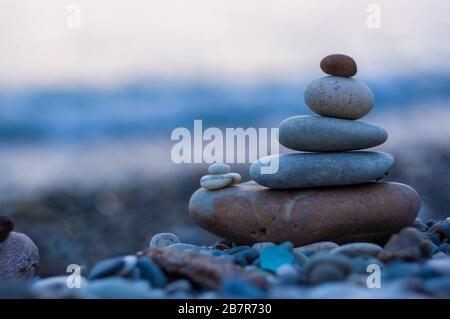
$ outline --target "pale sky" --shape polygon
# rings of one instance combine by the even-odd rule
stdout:
[[[268,81],[297,81],[320,76],[319,61],[323,56],[337,52],[352,55],[358,63],[361,77],[368,78],[386,74],[400,73],[413,75],[417,72],[450,72],[450,18],[450,0],[385,0],[381,1],[347,0],[168,0],[74,0],[0,0],[0,87],[48,86],[81,84],[86,85],[118,85],[141,79],[176,81],[202,81],[258,83]],[[370,29],[366,27],[367,7],[372,3],[379,5],[381,12],[381,29]],[[66,25],[68,17],[67,6],[72,3],[78,5],[81,10],[81,29],[69,29]]]

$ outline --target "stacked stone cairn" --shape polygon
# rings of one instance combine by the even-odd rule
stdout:
[[[251,165],[250,174],[254,181],[238,184],[233,182],[231,177],[208,175],[202,179],[201,188],[194,193],[189,204],[190,214],[198,224],[211,232],[237,243],[246,244],[268,241],[278,243],[289,241],[296,245],[303,245],[320,241],[332,241],[338,243],[361,241],[383,243],[393,234],[413,224],[420,207],[420,199],[412,188],[404,184],[380,181],[388,172],[395,161],[390,154],[372,151],[360,151],[385,143],[388,135],[384,129],[357,120],[368,114],[373,107],[374,97],[368,85],[351,77],[357,73],[357,66],[354,60],[346,55],[336,54],[325,57],[321,62],[321,69],[329,75],[313,81],[305,88],[304,99],[309,108],[319,115],[299,115],[284,120],[279,126],[279,142],[286,148],[302,152],[272,155],[261,159]],[[277,163],[278,169],[271,173],[264,172],[263,167],[272,167]],[[213,188],[205,182],[215,177]],[[230,174],[229,170],[220,170],[220,174]]]

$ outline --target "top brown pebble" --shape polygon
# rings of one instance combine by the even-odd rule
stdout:
[[[346,55],[340,54],[333,54],[323,58],[320,64],[321,70],[327,74],[336,76],[349,77],[354,76],[357,72],[357,66],[355,61],[350,57]]]

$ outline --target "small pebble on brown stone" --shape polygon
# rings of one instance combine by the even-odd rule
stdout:
[[[349,77],[354,76],[357,72],[357,66],[354,60],[350,57],[346,55],[340,54],[333,54],[323,58],[321,62],[320,61],[320,66],[323,72],[327,74],[336,76]]]

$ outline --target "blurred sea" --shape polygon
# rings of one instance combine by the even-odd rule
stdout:
[[[120,138],[149,138],[162,137],[169,141],[171,131],[178,126],[191,127],[194,119],[202,119],[207,126],[227,127],[273,126],[286,117],[299,114],[311,113],[303,102],[303,91],[306,83],[281,84],[273,83],[245,87],[217,86],[200,83],[135,83],[124,87],[107,89],[93,88],[75,88],[29,89],[6,91],[0,91],[0,143],[1,147],[32,144],[65,146],[77,144],[84,144]],[[407,111],[413,105],[444,103],[450,99],[450,74],[423,74],[415,77],[385,78],[366,82],[372,89],[376,98],[376,105],[370,116],[401,109]]]

